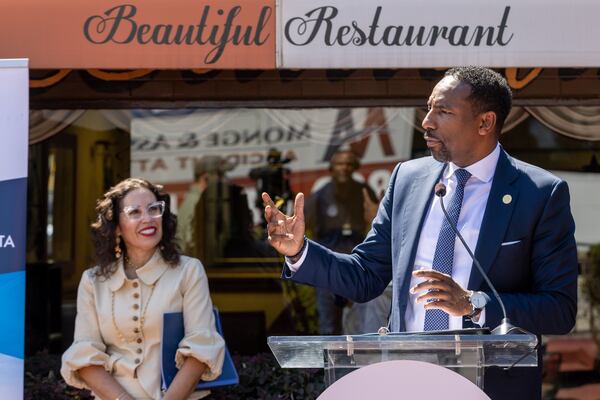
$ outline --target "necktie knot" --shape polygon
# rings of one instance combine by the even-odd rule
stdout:
[[[455,171],[455,175],[457,179],[458,185],[464,187],[466,183],[471,176],[471,173],[464,169],[458,169]]]

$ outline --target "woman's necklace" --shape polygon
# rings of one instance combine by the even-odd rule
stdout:
[[[124,255],[123,260],[124,269],[127,277],[130,279],[133,279],[137,278],[137,270],[142,267],[143,267],[144,264],[140,266],[136,266],[131,263],[127,255]]]
[[[142,314],[139,320],[139,324],[135,331],[138,334],[132,339],[130,339],[125,336],[118,327],[116,322],[115,313],[115,292],[111,290],[111,313],[113,325],[115,329],[120,340],[128,343],[138,341],[144,337],[144,330],[145,317],[151,297],[152,297],[157,281],[154,284],[150,286],[150,292],[146,301],[145,305],[142,310]],[[127,257],[125,255],[124,260],[128,267],[134,267],[130,265]]]

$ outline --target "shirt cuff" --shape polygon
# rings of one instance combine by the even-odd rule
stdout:
[[[485,306],[479,314],[476,322],[474,319],[470,319],[473,324],[480,326],[478,327],[484,327],[486,318],[486,313]]]
[[[289,269],[293,272],[297,272],[299,268],[300,268],[306,257],[308,249],[308,243],[307,243],[300,257],[296,262],[292,263],[290,258],[286,256],[285,261]]]

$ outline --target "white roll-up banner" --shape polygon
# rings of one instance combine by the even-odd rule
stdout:
[[[28,112],[29,108],[28,79],[28,60],[22,59],[0,60],[0,248],[0,399],[23,399],[25,310],[25,266],[27,186],[28,137]]]

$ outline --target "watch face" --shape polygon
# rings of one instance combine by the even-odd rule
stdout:
[[[484,308],[487,302],[485,297],[482,293],[478,292],[475,292],[471,295],[470,300],[474,307],[478,309]]]

